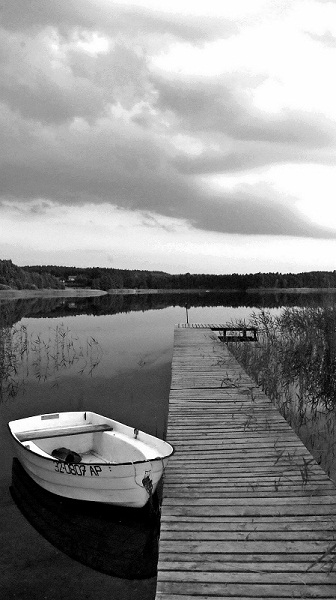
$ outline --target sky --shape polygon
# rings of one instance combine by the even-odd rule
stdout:
[[[294,272],[336,269],[336,0],[56,0],[12,0],[0,4],[0,257],[21,265],[49,264],[70,266],[160,270],[172,273],[211,273]]]

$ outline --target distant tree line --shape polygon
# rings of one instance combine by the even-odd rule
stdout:
[[[63,289],[64,285],[59,278],[47,271],[39,272],[33,269],[26,270],[17,266],[10,260],[0,260],[0,289],[40,289],[44,288]]]
[[[160,271],[134,270],[95,267],[91,268],[66,267],[49,265],[45,266],[32,266],[18,267],[10,260],[0,260],[0,288],[29,289],[37,289],[46,288],[63,289],[65,286],[106,290],[113,289],[145,289],[178,290],[194,289],[207,290],[232,290],[245,291],[249,289],[258,289],[313,288],[336,288],[336,271],[314,271],[295,274],[267,273],[215,275],[209,274],[192,274],[188,273],[174,275]]]
[[[288,288],[336,288],[336,271],[313,271],[294,274],[266,273],[213,275],[209,274],[192,274],[188,273],[174,275],[159,271],[135,270],[126,270],[110,268],[85,268],[54,266],[29,266],[22,269],[29,274],[35,273],[42,277],[47,276],[57,279],[60,283],[74,287],[90,288],[103,290],[128,288],[133,289],[150,289],[175,290],[198,289],[221,290],[226,289],[244,291],[251,288],[257,289],[264,288],[268,289],[273,288],[281,289]]]

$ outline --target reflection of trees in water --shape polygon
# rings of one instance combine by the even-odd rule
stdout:
[[[257,327],[259,331],[259,342],[255,344],[234,343],[229,345],[230,349],[248,372],[264,390],[267,395],[274,401],[284,416],[327,472],[336,478],[336,339],[336,305],[322,307],[286,308],[277,317],[266,311],[261,311],[252,315],[249,325]]]
[[[81,314],[96,315],[105,315],[140,311],[159,310],[174,306],[185,308],[208,307],[222,306],[235,308],[242,307],[278,308],[284,306],[317,306],[322,305],[325,297],[322,293],[298,294],[294,293],[288,294],[267,294],[228,291],[224,292],[196,292],[174,293],[114,295],[108,295],[93,297],[80,297],[34,298],[5,301],[0,301],[2,322],[10,326],[26,317],[60,317],[73,316]]]
[[[29,334],[25,325],[10,327],[0,325],[0,401],[16,396],[20,388],[24,388],[25,382],[31,377],[41,382],[52,381],[54,385],[58,385],[58,380],[64,371],[75,366],[78,373],[92,375],[100,361],[102,351],[97,341],[91,337],[87,338],[84,343],[67,328],[62,324],[57,325],[53,328],[49,328],[45,334]]]

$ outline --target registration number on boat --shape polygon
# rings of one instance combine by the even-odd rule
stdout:
[[[72,475],[83,476],[89,475],[90,476],[99,476],[102,470],[100,466],[94,465],[90,465],[87,467],[86,465],[65,463],[60,461],[55,463],[55,471],[61,473]]]

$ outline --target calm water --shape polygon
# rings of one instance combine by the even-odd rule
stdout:
[[[207,294],[203,296],[190,295],[175,296],[111,297],[68,299],[38,299],[0,303],[2,324],[13,328],[16,363],[16,370],[11,379],[2,382],[3,395],[0,407],[0,508],[1,530],[0,587],[1,597],[43,600],[88,598],[153,599],[155,595],[155,569],[157,553],[157,522],[147,511],[117,510],[113,508],[59,500],[34,488],[14,462],[7,427],[7,421],[35,414],[72,410],[92,410],[164,438],[167,419],[174,323],[219,323],[246,318],[261,305],[276,309],[283,304],[298,304],[307,302],[307,297],[268,297]],[[319,303],[322,298],[312,295],[308,301]]]

